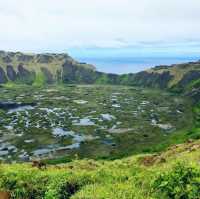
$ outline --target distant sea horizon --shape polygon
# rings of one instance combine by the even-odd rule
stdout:
[[[199,57],[195,56],[190,56],[192,57],[128,57],[130,58],[124,57],[110,57],[112,58],[106,57],[107,58],[101,57],[96,58],[92,57],[75,57],[78,61],[83,62],[94,65],[98,71],[102,72],[118,74],[136,73],[156,66],[163,65],[168,65],[185,63],[200,60],[200,55]]]

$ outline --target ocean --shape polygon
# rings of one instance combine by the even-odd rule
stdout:
[[[106,57],[107,58],[101,57],[102,58],[86,57],[77,57],[75,58],[81,62],[85,62],[94,65],[98,71],[109,73],[121,74],[132,73],[136,73],[150,68],[155,66],[162,65],[169,65],[174,64],[183,63],[200,60],[200,55],[199,57],[195,56],[194,57],[190,56],[192,57],[137,57],[131,57],[127,58],[123,57],[116,57],[112,58]]]

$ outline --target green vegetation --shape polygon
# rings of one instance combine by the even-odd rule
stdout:
[[[106,74],[95,71],[93,66],[77,62],[66,54],[31,54],[15,53],[0,51],[0,122],[0,199],[2,191],[10,193],[12,199],[135,199],[200,199],[200,171],[199,167],[200,131],[200,72],[199,68],[200,62],[181,64],[170,66],[161,66],[135,74],[120,75]],[[130,85],[128,86],[110,86],[112,85]],[[83,83],[88,85],[78,85]]]
[[[89,140],[81,143],[80,148],[60,152],[53,157],[45,157],[42,161],[47,167],[37,168],[30,163],[12,164],[1,163],[0,168],[0,190],[9,192],[14,199],[30,198],[59,199],[69,198],[76,199],[116,199],[120,198],[133,199],[160,198],[199,199],[199,180],[200,172],[198,167],[200,143],[199,139],[200,105],[196,104],[191,112],[191,103],[189,99],[183,99],[176,95],[158,90],[142,89],[130,87],[110,86],[87,86],[79,85],[35,87],[22,85],[15,85],[8,82],[1,90],[1,101],[13,101],[25,103],[40,102],[38,107],[9,115],[6,110],[0,112],[2,121],[1,132],[1,139],[5,139],[19,149],[16,153],[11,152],[12,160],[18,160],[18,155],[25,151],[29,154],[40,146],[44,147],[54,143],[65,146],[73,143],[71,137],[57,138],[52,137],[52,123],[56,122],[62,115],[62,111],[65,106],[77,118],[96,118],[103,113],[108,113],[116,118],[115,120],[101,122],[91,119],[96,125],[108,127],[104,129],[93,126],[75,126],[66,118],[62,124],[62,119],[55,125],[61,127],[66,123],[68,129],[83,135],[100,136],[97,140]],[[39,129],[34,128],[38,121],[42,121],[44,107],[49,109],[54,107],[56,112],[50,112]],[[13,129],[8,128],[9,138],[5,132],[6,125],[12,124],[13,117],[15,119],[14,128],[16,134],[24,132],[22,136],[11,138]],[[110,128],[120,121],[116,130],[131,129],[131,131],[113,134],[108,132]],[[159,124],[170,124],[177,127],[168,129],[168,125],[157,127],[155,122],[152,127],[152,119],[156,119],[155,114],[159,119]],[[135,116],[138,106],[142,114]],[[24,140],[32,140],[36,141],[32,143],[25,143]],[[28,117],[29,127],[25,126]],[[118,114],[123,110],[127,114]],[[139,130],[140,134],[135,133],[135,129]],[[151,119],[152,109],[154,114]]]
[[[154,184],[154,189],[158,189],[160,192],[160,194],[164,194],[165,196],[166,197],[174,199],[177,198],[183,198],[187,199],[200,197],[200,169],[197,167],[186,166],[187,164],[183,164],[178,163],[180,164],[175,165],[173,169],[161,174],[160,175],[155,181]]]
[[[33,86],[40,87],[40,86],[44,86],[47,80],[46,79],[43,73],[38,73],[33,84]]]
[[[198,199],[200,196],[199,187],[200,189],[200,183],[199,179],[200,175],[199,165],[199,156],[200,142],[198,141],[177,145],[168,149],[164,152],[157,154],[132,156],[118,160],[112,161],[77,160],[63,165],[47,166],[47,169],[39,169],[31,166],[31,164],[23,164],[1,165],[0,172],[0,189],[6,191],[10,191],[13,198],[17,199],[26,198],[34,198],[57,199],[61,198],[84,199],[105,199],[109,198],[116,199],[124,198],[129,199],[137,198],[136,199],[164,198],[162,199],[173,198]]]
[[[193,114],[190,108],[190,100],[158,90],[134,88],[135,87],[113,86],[81,85],[39,86],[38,80],[38,86],[34,86],[7,84],[0,89],[0,101],[5,102],[14,102],[21,103],[21,108],[16,109],[2,110],[0,114],[1,123],[0,128],[0,138],[5,147],[1,150],[4,155],[0,155],[2,160],[12,162],[32,158],[38,158],[36,154],[41,153],[42,158],[48,159],[48,162],[55,163],[67,162],[74,158],[77,154],[79,158],[108,159],[115,159],[139,153],[160,151],[172,144],[185,141],[190,137],[194,138],[194,134],[188,135],[187,133],[193,126]],[[23,104],[33,104],[33,106],[23,106]],[[14,150],[6,150],[9,146]],[[73,148],[62,148],[69,146]],[[58,136],[54,136],[55,131]]]

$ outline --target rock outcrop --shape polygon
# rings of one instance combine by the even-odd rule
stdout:
[[[44,54],[40,54],[36,55],[37,62],[45,64],[47,64],[53,61],[53,56]]]
[[[30,71],[26,69],[23,65],[24,64],[19,64],[18,68],[17,77],[18,81],[26,84],[32,84],[34,82],[36,75],[37,74],[33,71]]]
[[[52,73],[47,69],[49,68],[41,67],[41,70],[45,78],[45,82],[48,84],[51,84],[55,82],[55,78],[54,78]]]
[[[28,62],[34,59],[34,56],[32,55],[28,55],[20,53],[19,54],[17,57],[17,61],[22,62]]]
[[[186,87],[196,80],[200,79],[200,71],[194,71],[192,70],[185,74],[181,80],[181,81],[178,82],[177,86],[182,87],[180,88],[184,88]]]
[[[17,77],[17,74],[13,67],[14,66],[8,65],[7,64],[6,70],[8,79],[12,81],[16,81]]]
[[[144,87],[161,88],[161,89],[166,88],[167,88],[170,81],[173,77],[169,72],[157,73],[153,72],[149,72],[143,71],[144,72],[140,72],[134,75],[132,75],[132,79],[131,80],[129,76],[129,80],[132,85]]]
[[[1,66],[0,69],[0,84],[6,83],[7,81],[6,73],[5,72]]]

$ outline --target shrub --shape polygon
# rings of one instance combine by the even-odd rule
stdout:
[[[200,198],[200,170],[194,167],[187,166],[183,163],[179,163],[174,166],[172,170],[159,175],[156,179],[153,184],[153,188],[160,196],[160,194],[164,194],[167,198],[174,199],[196,199]]]
[[[199,128],[195,128],[193,129],[187,133],[188,138],[192,139],[196,139],[194,140],[199,139],[200,139],[200,129]]]
[[[1,174],[0,181],[0,188],[7,191],[11,192],[12,199],[13,198],[17,198],[15,199],[22,198],[30,198],[38,199],[42,197],[40,196],[43,196],[45,192],[45,184],[47,183],[48,179],[48,177],[44,175],[39,175],[38,173],[31,171],[33,172],[28,173],[21,171],[18,172],[12,171],[5,174]]]

